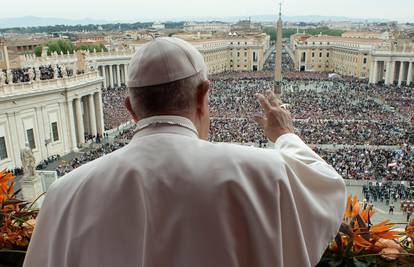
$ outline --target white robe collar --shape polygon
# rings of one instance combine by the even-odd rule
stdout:
[[[198,138],[198,132],[192,121],[187,118],[181,116],[165,115],[160,116],[153,116],[139,120],[136,125],[136,133],[134,137],[139,137],[153,134],[158,133],[173,133],[185,135]]]

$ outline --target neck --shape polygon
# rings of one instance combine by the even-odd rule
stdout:
[[[143,119],[156,116],[177,116],[186,118],[190,120],[193,124],[199,133],[201,132],[201,124],[199,120],[197,120],[196,115],[192,112],[164,112],[159,113],[147,114],[143,116],[138,121],[138,122]]]
[[[191,120],[194,116],[195,115],[189,112],[176,112],[170,111],[172,112],[167,112],[151,113],[143,115],[140,118],[140,120],[143,119],[156,116],[177,116],[184,117]]]
[[[145,118],[141,118],[137,123],[138,128],[145,128],[151,125],[159,123],[171,124],[175,124],[183,126],[187,126],[193,130],[198,136],[200,132],[200,129],[196,123],[195,122],[194,118],[191,117],[193,116],[186,116],[181,113],[179,114],[173,114],[169,113],[167,114],[154,114],[150,116],[146,116]]]

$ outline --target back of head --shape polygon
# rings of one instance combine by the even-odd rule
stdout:
[[[128,79],[127,83],[132,109],[136,115],[142,118],[154,115],[187,113],[192,111],[195,105],[198,86],[207,78],[207,69],[203,57],[197,49],[187,42],[178,38],[168,37],[158,38],[142,46],[131,59],[128,74]]]

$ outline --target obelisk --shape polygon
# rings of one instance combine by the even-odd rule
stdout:
[[[281,95],[282,93],[281,83],[282,81],[282,27],[283,25],[281,15],[281,6],[282,4],[280,2],[279,7],[279,18],[277,22],[276,36],[275,53],[275,65],[274,86],[274,90],[275,94]]]

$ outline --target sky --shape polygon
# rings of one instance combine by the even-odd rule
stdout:
[[[0,18],[5,18],[27,16],[50,17],[77,19],[83,19],[87,18],[114,21],[136,21],[161,20],[170,18],[193,17],[211,17],[265,15],[276,13],[278,0],[158,0],[73,0],[67,1],[45,0],[20,0],[16,1],[1,1],[0,10]],[[414,22],[414,0],[292,0],[282,0],[284,15],[289,16],[315,15],[332,16],[342,16],[360,18],[381,18],[406,22]]]

